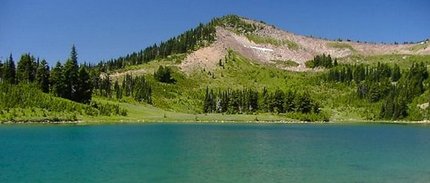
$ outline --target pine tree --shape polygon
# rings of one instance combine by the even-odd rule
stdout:
[[[55,95],[63,98],[67,95],[66,92],[66,79],[63,73],[64,68],[60,62],[57,62],[56,66],[53,68],[50,74],[51,92]]]
[[[285,98],[285,105],[284,107],[286,112],[291,112],[295,111],[296,106],[295,105],[295,95],[292,91],[288,91]]]
[[[116,99],[120,100],[121,98],[122,100],[122,91],[120,86],[119,85],[118,80],[116,80],[114,84],[114,89],[116,97]]]
[[[334,60],[333,66],[335,67],[338,66],[338,62],[336,57]]]
[[[93,88],[91,83],[90,76],[85,66],[82,66],[79,70],[79,78],[76,89],[75,97],[75,101],[83,103],[89,103],[91,102],[92,94],[92,88]]]
[[[102,96],[110,98],[112,97],[112,88],[111,90],[112,85],[110,77],[108,74],[105,74],[101,80],[100,83],[100,92]]]
[[[2,61],[0,59],[0,82],[4,81],[3,80],[3,69],[4,65]]]
[[[50,75],[50,69],[46,60],[42,60],[39,64],[37,69],[36,76],[36,81],[38,86],[43,92],[48,93],[49,91],[50,80],[49,82]]]
[[[3,72],[3,77],[2,77],[4,81],[8,83],[15,84],[16,82],[16,71],[15,64],[13,59],[12,54],[10,54],[9,59],[4,63]]]
[[[23,54],[21,57],[21,58],[17,65],[16,75],[17,79],[18,82],[22,82],[29,83],[33,82],[35,78],[36,70],[37,66],[36,65],[35,58],[29,54]]]
[[[71,100],[78,101],[80,100],[76,94],[78,84],[79,80],[78,76],[79,72],[79,67],[77,61],[77,54],[75,46],[73,44],[71,52],[70,57],[65,64],[63,73],[65,77],[66,85],[65,90],[65,94],[64,98],[70,99]]]
[[[154,72],[154,78],[159,81],[161,82],[168,83],[175,83],[176,81],[172,76],[172,71],[170,67],[166,67],[160,66],[156,72]]]
[[[134,99],[137,101],[142,102],[144,101],[148,103],[152,103],[151,94],[152,96],[152,90],[150,86],[146,81],[144,76],[140,76],[135,78],[135,83],[134,90],[133,95],[134,93]]]
[[[312,111],[312,107],[313,107],[312,101],[308,93],[305,93],[298,97],[297,102],[297,112],[306,113],[310,113]]]
[[[274,112],[279,113],[283,113],[285,112],[284,107],[284,92],[281,90],[276,90],[274,94],[272,104],[270,105],[272,105],[271,109],[272,108]]]

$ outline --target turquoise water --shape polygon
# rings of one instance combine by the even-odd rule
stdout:
[[[16,126],[0,125],[0,182],[166,182],[264,182],[425,182],[430,182],[430,127],[409,125],[364,125],[355,124],[347,125],[295,124],[291,125],[235,124],[121,124],[119,125],[73,126],[52,125],[48,126],[20,125]]]

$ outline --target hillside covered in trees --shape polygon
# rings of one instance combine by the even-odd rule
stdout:
[[[94,64],[79,63],[77,47],[72,46],[69,58],[50,66],[46,61],[26,52],[15,61],[12,55],[0,62],[0,122],[36,121],[40,122],[65,121],[295,121],[354,121],[369,120],[378,121],[393,120],[416,121],[429,120],[430,87],[427,67],[430,63],[430,56],[423,54],[392,54],[388,52],[372,55],[366,55],[360,52],[363,43],[328,42],[324,48],[337,50],[342,53],[355,53],[350,55],[339,56],[334,50],[314,55],[305,62],[297,60],[281,60],[290,50],[298,54],[309,49],[297,39],[285,33],[286,37],[277,37],[266,32],[279,31],[273,26],[232,15],[227,15],[198,26],[170,39],[124,56]],[[278,55],[272,60],[257,60],[261,55],[270,58],[275,51]],[[204,63],[188,69],[184,69],[184,63]],[[404,49],[405,45],[391,45],[396,49]],[[305,38],[317,42],[326,41],[313,38]],[[277,36],[285,34],[277,32]],[[217,30],[225,31],[220,34]]]

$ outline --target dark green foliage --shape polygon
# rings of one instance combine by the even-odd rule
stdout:
[[[407,98],[399,93],[400,92],[397,88],[393,88],[393,89],[388,96],[384,102],[381,107],[380,116],[381,119],[386,119],[391,120],[402,119],[408,116],[408,111],[407,113],[408,108],[407,104],[408,104]]]
[[[10,54],[9,59],[3,64],[2,73],[2,78],[4,82],[14,84],[16,83],[16,71],[15,64],[13,59],[12,54]]]
[[[83,103],[90,103],[92,96],[92,91],[94,87],[92,82],[94,75],[90,75],[86,65],[79,67],[77,61],[77,54],[75,46],[73,46],[71,52],[70,57],[64,65],[64,66],[58,61],[56,65],[52,70],[50,74],[51,90],[56,96]],[[41,74],[47,70],[49,71],[49,66],[48,68],[42,64],[40,67]],[[96,86],[100,86],[99,80],[97,80]],[[40,81],[46,76],[41,76]]]
[[[367,66],[362,64],[356,65],[340,65],[336,67],[330,69],[326,77],[328,81],[337,82],[349,83],[353,81],[357,84],[359,84],[365,81],[369,83],[373,82],[377,82],[384,81],[388,79],[394,75],[394,71],[389,65],[385,64],[378,63],[377,66]]]
[[[114,115],[127,116],[127,110],[120,108],[118,104],[102,103],[100,103],[92,101],[90,105],[92,107],[98,110],[99,111],[99,115],[108,116]]]
[[[362,64],[358,65],[340,65],[329,70],[329,71],[326,77],[328,81],[335,82],[351,83],[353,80],[357,85],[357,94],[361,99],[366,99],[370,102],[376,102],[383,101],[379,115],[380,119],[394,120],[407,118],[408,114],[408,105],[417,97],[424,93],[425,89],[424,84],[428,77],[427,67],[422,63],[414,63],[409,70],[402,74],[398,64],[391,67],[388,65],[379,63],[375,66],[366,66]]]
[[[337,60],[338,59],[335,59],[333,60],[330,55],[326,55],[325,54],[321,55],[318,55],[314,57],[314,59],[307,62],[306,61],[306,66],[310,68],[316,68],[320,67],[327,68],[331,68],[336,65],[338,65]]]
[[[306,93],[299,95],[290,91],[286,92],[286,93],[281,90],[277,90],[272,93],[268,92],[264,87],[261,93],[253,89],[235,90],[221,90],[215,93],[207,87],[205,94],[205,97],[203,103],[203,112],[208,113],[216,112],[219,113],[251,113],[259,111],[263,112],[284,113],[289,113],[293,112],[302,113],[314,113],[318,114],[320,111],[320,105],[316,102]]]
[[[116,98],[120,100],[121,98],[122,100],[123,93],[122,95],[122,91],[117,80],[116,80],[114,85],[114,89]]]
[[[319,111],[319,106],[318,104],[313,102],[308,93],[304,93],[304,94],[297,96],[296,107],[297,105],[296,111],[302,113],[309,113],[314,112],[318,113]]]
[[[34,81],[35,79],[37,67],[38,63],[36,63],[36,59],[32,56],[29,54],[23,54],[21,57],[21,58],[17,65],[16,75],[18,83],[19,82],[30,83]]]
[[[99,95],[110,98],[112,97],[112,82],[109,75],[108,74],[104,74],[103,77],[100,78],[99,85],[98,84]]]
[[[64,65],[63,73],[65,78],[65,94],[64,98],[76,101],[79,101],[79,95],[80,94],[76,93],[79,82],[79,68],[77,60],[77,53],[75,47],[76,46],[72,46],[70,57]]]
[[[133,75],[126,74],[123,80],[122,84],[122,88],[123,92],[122,93],[126,96],[132,96],[133,94],[134,87],[135,85],[135,81],[133,77],[131,76]]]
[[[53,68],[50,75],[51,91],[54,95],[60,97],[65,98],[66,96],[66,79],[63,73],[63,67],[61,63],[59,62],[57,62],[56,66]]]
[[[115,92],[115,96],[119,101],[123,96],[130,97],[139,102],[145,102],[151,104],[152,102],[152,88],[148,81],[147,82],[143,75],[134,77],[132,75],[126,74],[122,82],[122,86],[120,86],[119,82],[115,81],[113,88],[113,92]],[[110,80],[109,75],[105,75],[100,81],[99,92],[100,95],[105,97],[112,98],[112,83]]]
[[[3,80],[3,63],[0,59],[0,82],[4,81]]]
[[[49,91],[50,83],[49,78],[50,80],[50,69],[47,62],[44,60],[42,60],[39,64],[37,68],[36,75],[36,82],[38,86],[43,92],[48,93]]]
[[[216,20],[218,25],[225,27],[232,28],[237,32],[243,34],[248,34],[257,31],[260,27],[255,24],[248,23],[242,20],[239,16],[235,15],[228,15]]]
[[[392,88],[391,81],[387,78],[384,79],[378,82],[371,81],[367,80],[359,84],[358,85],[357,89],[357,93],[360,98],[365,98],[369,100],[371,102],[377,102],[384,98],[389,92]]]
[[[75,101],[83,103],[89,103],[91,100],[92,96],[92,92],[93,88],[90,78],[90,76],[85,66],[81,66],[80,70],[79,68],[78,80],[75,96],[76,96]]]
[[[176,81],[172,76],[172,71],[170,67],[159,66],[159,67],[155,73],[154,71],[154,78],[159,81],[161,82],[168,83],[175,83]]]
[[[395,64],[392,71],[391,75],[391,79],[393,82],[397,82],[401,77],[401,73],[400,68],[397,64]]]
[[[3,81],[3,67],[4,65],[2,61],[0,59],[0,82]]]
[[[207,113],[216,112],[216,107],[215,98],[213,92],[213,90],[209,90],[208,86],[206,89],[205,97],[204,101],[203,108],[204,113]],[[228,106],[225,103],[229,103],[226,101],[225,102],[224,100],[224,105],[221,105],[220,108],[221,111],[226,110]],[[222,107],[226,106],[225,107],[225,108]]]
[[[142,102],[144,101],[148,103],[152,103],[152,99],[151,97],[152,93],[152,89],[149,83],[145,80],[144,76],[137,76],[139,77],[135,77],[134,82],[135,85],[133,86],[134,94],[134,99],[137,101]]]

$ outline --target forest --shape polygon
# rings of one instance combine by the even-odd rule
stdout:
[[[316,115],[318,119],[327,120],[326,116],[319,115],[321,111],[320,104],[316,101],[306,92],[300,94],[289,90],[285,92],[279,89],[272,92],[269,91],[264,87],[260,93],[258,90],[249,88],[241,90],[234,90],[230,89],[222,90],[221,89],[214,92],[214,90],[207,87],[206,90],[203,103],[203,112],[208,113],[244,114],[250,114],[259,112],[264,113],[271,113],[282,114],[287,113],[310,114]],[[302,118],[306,121],[311,120],[311,119]]]
[[[410,68],[402,72],[399,66],[395,64],[392,66],[378,62],[376,65],[354,64],[338,64],[336,59],[332,59],[329,54],[328,56],[316,56],[308,65],[329,68],[328,72],[321,79],[331,82],[345,83],[350,86],[356,87],[356,95],[362,99],[372,103],[382,101],[382,104],[379,115],[379,119],[394,120],[405,119],[408,115],[408,105],[417,97],[421,95],[426,91],[425,82],[428,78],[427,66],[423,63],[413,63]]]
[[[59,62],[51,69],[46,60],[41,60],[28,53],[22,55],[16,65],[11,54],[4,63],[0,62],[0,101],[1,109],[0,114],[8,116],[7,120],[13,120],[22,112],[24,116],[26,111],[35,115],[40,115],[41,120],[48,119],[52,121],[73,121],[77,120],[76,115],[86,115],[93,116],[102,115],[107,116],[114,115],[127,116],[127,111],[114,104],[100,103],[92,101],[94,87],[99,85],[99,82],[93,82],[92,78],[96,76],[91,77],[91,68],[84,64],[78,66],[77,52],[74,45],[71,50],[70,56],[64,64],[64,65]],[[50,114],[58,115],[53,118]]]

